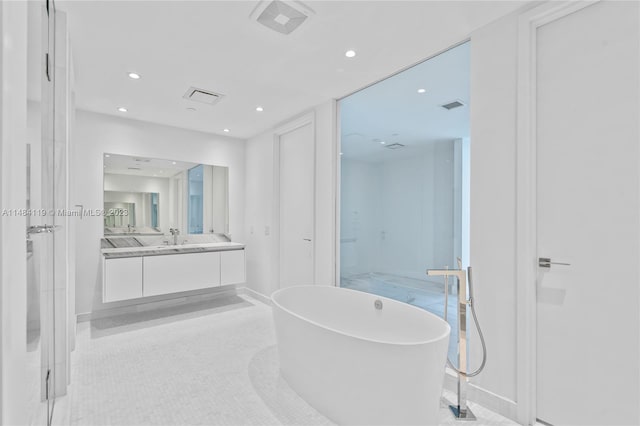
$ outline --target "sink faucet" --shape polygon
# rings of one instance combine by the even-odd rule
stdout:
[[[173,236],[173,244],[176,245],[178,244],[177,240],[180,233],[178,229],[176,228],[170,228],[170,232]]]

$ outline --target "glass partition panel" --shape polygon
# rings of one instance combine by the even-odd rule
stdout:
[[[69,240],[73,224],[69,217],[54,213],[67,209],[70,144],[68,128],[72,103],[69,71],[66,15],[56,10],[54,2],[45,7],[45,2],[34,1],[29,3],[28,23],[29,37],[27,44],[29,73],[34,79],[29,78],[29,98],[27,104],[27,167],[26,207],[42,214],[27,216],[26,241],[26,310],[25,315],[26,335],[24,381],[24,396],[25,424],[51,424],[56,398],[67,393],[71,330],[68,322],[75,312],[68,304],[68,295],[71,287],[68,269],[72,261]],[[42,61],[46,56],[49,61],[46,74]]]
[[[427,277],[426,269],[458,269],[458,257],[465,268],[468,263],[468,206],[469,89],[469,43],[459,46],[352,95],[340,101],[341,157],[340,286],[377,294],[415,305],[443,317],[447,308],[447,319],[452,327],[449,358],[457,360],[457,315],[455,278],[450,278],[446,289],[443,277]]]

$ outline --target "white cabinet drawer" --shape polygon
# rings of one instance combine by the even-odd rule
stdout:
[[[221,284],[223,285],[243,283],[245,282],[245,250],[233,250],[231,251],[225,251],[221,252]]]
[[[103,302],[110,302],[129,299],[138,298],[143,296],[142,261],[141,257],[105,259],[104,264]]]
[[[151,296],[220,286],[220,252],[202,253],[176,254],[172,255],[150,256],[144,258],[143,266],[144,296]]]

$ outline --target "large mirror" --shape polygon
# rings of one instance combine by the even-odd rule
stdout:
[[[228,233],[228,168],[224,167],[162,159],[156,159],[105,153],[104,158],[104,236],[122,234],[149,235],[168,234],[171,228],[177,229],[183,234]]]

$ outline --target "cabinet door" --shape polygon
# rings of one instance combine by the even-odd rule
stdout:
[[[143,268],[144,272],[144,296],[150,296],[220,286],[220,252],[208,252],[206,253],[194,253],[156,256],[149,256],[144,258]]]
[[[142,257],[132,257],[129,258],[105,259],[104,265],[103,302],[110,302],[129,299],[138,298],[143,296],[142,287]]]
[[[221,252],[221,285],[243,283],[245,282],[245,250],[233,250],[231,251],[225,251]]]

